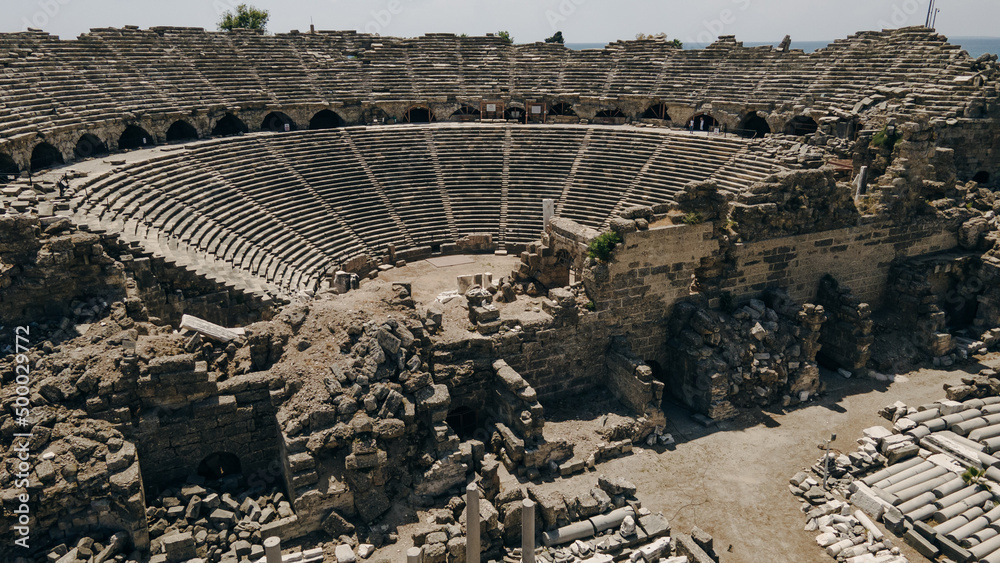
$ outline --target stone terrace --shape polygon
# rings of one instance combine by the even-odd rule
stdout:
[[[150,157],[88,173],[85,179],[73,181],[76,220],[96,231],[112,231],[174,261],[222,279],[239,280],[241,289],[274,294],[314,287],[323,275],[359,256],[379,257],[392,245],[395,252],[417,255],[451,249],[466,234],[491,234],[494,243],[487,250],[518,251],[541,233],[541,199],[556,199],[556,213],[594,228],[607,227],[613,212],[635,203],[668,203],[690,181],[712,178],[733,191],[782,169],[771,159],[751,153],[754,144],[743,140],[608,126],[519,126],[483,125],[352,127],[329,131],[255,135],[193,143],[177,150],[150,151]]]
[[[36,31],[0,35],[0,141],[70,129],[82,131],[136,117],[174,119],[197,112],[305,108],[319,109],[393,102],[407,103],[398,112],[415,103],[467,101],[477,105],[480,99],[578,101],[593,104],[592,110],[618,108],[637,117],[653,100],[691,108],[687,115],[672,116],[681,124],[702,104],[733,105],[790,112],[807,107],[813,115],[848,113],[879,88],[896,89],[900,112],[925,111],[940,117],[960,117],[972,98],[983,98],[995,85],[972,80],[971,60],[959,46],[948,44],[945,37],[923,28],[860,32],[813,53],[744,47],[729,35],[703,50],[678,50],[659,40],[618,41],[600,50],[574,51],[548,44],[509,45],[497,37],[461,37],[436,33],[416,38],[379,37],[349,32],[290,33],[267,36],[252,32],[217,33],[195,28],[156,27],[147,30],[99,28],[70,41]]]

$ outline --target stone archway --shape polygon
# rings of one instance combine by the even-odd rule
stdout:
[[[335,112],[328,110],[321,110],[314,115],[310,120],[309,127],[310,130],[326,129],[341,127],[346,124],[342,117]]]
[[[0,153],[0,184],[4,184],[12,179],[16,178],[20,172],[18,165],[10,155],[4,153]]]
[[[429,108],[421,106],[414,106],[407,110],[404,119],[406,123],[431,123],[435,121],[434,115]]]
[[[171,124],[166,133],[166,142],[180,142],[198,139],[198,133],[194,126],[183,120],[178,120]]]
[[[787,134],[797,136],[803,136],[812,134],[816,132],[818,128],[818,125],[816,121],[810,117],[806,116],[796,116],[789,121],[786,125],[784,131]]]
[[[213,137],[223,137],[247,133],[248,129],[244,122],[232,114],[228,113],[215,124],[211,134]]]
[[[710,114],[704,113],[693,116],[693,118],[695,131],[710,131],[719,126],[720,124],[718,120]]]
[[[654,119],[666,121],[671,121],[671,118],[668,112],[668,107],[662,103],[652,105],[648,108],[645,111],[641,116],[642,119]]]
[[[286,114],[281,112],[271,112],[266,116],[261,124],[260,129],[262,131],[280,132],[293,131],[297,129],[295,122]]]
[[[740,123],[738,132],[740,136],[747,138],[760,138],[771,133],[770,127],[765,118],[759,115],[755,110],[747,114]]]
[[[31,171],[36,171],[54,166],[59,165],[64,163],[64,159],[59,150],[49,143],[44,142],[35,146],[32,152],[30,163]]]
[[[479,120],[481,114],[480,110],[468,105],[464,105],[451,114],[451,121],[467,122]]]
[[[548,115],[553,116],[575,116],[577,115],[571,104],[565,103],[558,103],[551,106],[549,110]]]
[[[119,150],[125,150],[140,149],[149,146],[155,145],[153,138],[146,130],[136,125],[130,125],[124,131],[119,138],[118,143]]]
[[[104,155],[108,154],[108,150],[104,142],[96,136],[92,134],[86,133],[79,140],[74,150],[74,158],[78,160],[91,157]]]

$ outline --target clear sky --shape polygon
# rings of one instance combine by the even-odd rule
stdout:
[[[638,33],[663,33],[686,42],[706,42],[722,34],[732,34],[742,41],[778,41],[787,33],[795,40],[830,40],[847,36],[855,31],[924,24],[929,0],[294,0],[249,0],[251,4],[271,11],[270,31],[308,30],[311,19],[318,29],[349,29],[396,36],[415,36],[430,32],[481,34],[507,29],[518,43],[538,41],[561,29],[569,43],[599,43],[632,38]],[[137,25],[143,28],[160,25],[214,28],[220,14],[241,0],[0,0],[0,31],[20,31],[32,26],[69,39],[92,28]],[[1000,11],[998,0],[936,0],[940,11],[936,29],[949,36],[997,36]]]

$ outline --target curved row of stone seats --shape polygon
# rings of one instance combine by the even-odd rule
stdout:
[[[485,232],[501,236],[502,185],[505,133],[508,127],[485,126],[478,129],[480,133],[471,137],[464,128],[441,127],[432,129],[428,141],[436,147],[433,155],[439,163],[443,189],[448,196],[455,224],[459,233]]]
[[[748,182],[778,170],[775,164],[746,153],[749,142],[658,130],[596,126],[445,125],[425,126],[352,127],[333,130],[251,135],[206,141],[151,151],[149,158],[117,166],[75,185],[77,216],[95,228],[120,232],[175,261],[212,271],[240,270],[276,296],[314,287],[324,276],[358,255],[382,256],[391,243],[398,250],[451,243],[470,233],[491,233],[502,244],[524,244],[536,239],[542,227],[541,199],[557,200],[556,214],[596,227],[605,226],[613,212],[627,204],[668,202],[685,183],[729,170],[729,183]]]
[[[800,105],[816,112],[848,113],[879,86],[905,88],[898,111],[926,111],[943,117],[960,116],[972,97],[996,96],[996,83],[977,86],[973,80],[955,80],[972,74],[969,55],[929,29],[917,28],[859,33],[810,54],[763,47],[746,48],[727,35],[703,50],[679,50],[659,40],[618,41],[603,49],[573,51],[554,44],[509,45],[498,37],[460,37],[441,33],[406,39],[343,32],[295,33],[267,36],[247,31],[219,33],[192,28],[159,27],[146,30],[130,27],[119,29],[96,29],[68,42],[38,31],[0,35],[0,61],[6,71],[0,80],[0,139],[63,127],[86,129],[110,119],[124,119],[131,113],[170,116],[194,110],[217,112],[243,107],[323,106],[385,101],[424,102],[458,97],[473,101],[501,97],[528,100],[538,97],[578,96],[599,99],[609,105],[638,96],[661,99],[665,103],[697,105],[703,102],[745,105],[765,104],[788,110]]]
[[[377,128],[366,130],[351,131],[350,136],[366,165],[370,170],[385,199],[391,202],[391,212],[397,216],[390,223],[402,224],[405,231],[417,245],[424,246],[455,238],[457,234],[450,210],[443,197],[444,192],[437,183],[441,175],[429,149],[427,128],[410,127],[399,130],[381,130]]]
[[[508,187],[506,229],[505,237],[509,240],[530,240],[541,232],[544,220],[539,212],[544,198],[557,201],[561,198],[566,182],[584,144],[588,130],[583,128],[532,128],[510,128],[511,147],[508,164]]]

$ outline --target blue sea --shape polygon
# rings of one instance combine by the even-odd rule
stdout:
[[[996,37],[949,37],[949,43],[960,45],[974,58],[978,57],[984,53],[1000,54],[1000,38]],[[831,41],[793,41],[791,45],[792,49],[801,49],[808,53],[827,46]],[[587,49],[602,49],[606,44],[596,43],[567,43],[566,47],[576,50]],[[778,45],[780,40],[774,43],[768,42],[744,42],[744,46]],[[701,49],[708,45],[703,43],[689,43],[684,45],[684,49]]]

